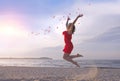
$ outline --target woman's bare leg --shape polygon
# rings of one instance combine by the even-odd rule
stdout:
[[[70,58],[69,54],[64,54],[63,59],[65,59],[67,61],[72,63],[78,67],[80,67],[77,62],[73,61],[71,57]]]
[[[78,54],[76,55],[71,55],[69,56],[71,59],[79,57],[84,57],[82,55]]]

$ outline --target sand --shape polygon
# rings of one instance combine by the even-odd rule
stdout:
[[[8,66],[2,67],[1,65],[0,70],[0,81],[120,81],[120,69],[118,68],[119,69],[111,68],[75,68],[77,67],[73,68],[63,68],[47,67],[14,67]]]

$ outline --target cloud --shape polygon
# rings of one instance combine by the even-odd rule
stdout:
[[[19,1],[11,0],[12,1],[6,0],[8,1],[5,0],[1,1],[0,6],[1,16],[11,14],[17,14],[24,22],[24,27],[26,28],[29,35],[27,38],[18,39],[17,38],[15,42],[13,41],[9,43],[11,45],[18,42],[17,46],[13,46],[19,50],[19,54],[22,56],[50,56],[56,58],[62,57],[61,56],[62,50],[61,50],[64,45],[64,43],[62,33],[65,29],[65,24],[67,16],[70,16],[71,20],[70,22],[74,20],[76,16],[80,13],[84,13],[84,17],[81,18],[77,21],[76,26],[76,31],[74,35],[73,36],[74,49],[73,54],[76,53],[80,52],[83,54],[85,54],[85,58],[95,58],[95,56],[99,55],[101,59],[102,58],[109,58],[108,56],[103,57],[105,53],[106,54],[110,53],[110,58],[115,57],[116,58],[117,57],[119,52],[118,48],[120,45],[114,42],[119,42],[118,32],[119,28],[116,27],[120,25],[119,23],[120,19],[120,5],[120,1],[118,0],[75,0],[77,1],[71,0],[51,0],[30,0],[32,1],[26,0],[17,0]],[[48,28],[51,26],[51,33],[44,35],[44,30]],[[37,33],[41,33],[40,35],[36,36],[30,33],[32,32]],[[7,48],[8,43],[4,42],[4,44]],[[6,52],[4,47],[4,50],[0,52]],[[55,15],[55,19],[51,18]],[[16,49],[12,49],[13,53]],[[86,40],[92,41],[91,42],[91,43],[87,41]],[[114,52],[116,54],[114,57]],[[113,41],[111,43],[110,39],[111,40]],[[109,53],[108,49],[109,50],[111,51]],[[58,29],[55,28],[58,27]],[[113,28],[115,27],[116,29]],[[16,56],[18,55],[17,53]]]
[[[111,28],[109,31],[102,34],[94,38],[89,40],[89,42],[100,43],[112,43],[117,44],[115,43],[119,44],[120,38],[120,27],[113,27],[115,28]]]
[[[98,36],[88,40],[85,42],[77,45],[76,48],[79,49],[77,48],[81,49],[81,51],[86,57],[84,58],[99,59],[119,59],[120,57],[119,52],[120,54],[120,48],[119,50],[120,46],[120,42],[119,44],[120,38],[120,27],[114,27],[109,30]],[[78,51],[80,50],[75,50]]]
[[[52,46],[48,47],[45,47],[41,49],[42,48],[33,49],[30,51],[25,53],[24,56],[25,54],[27,58],[28,57],[36,57],[34,58],[39,57],[49,57],[55,59],[62,59],[63,53],[62,49],[64,48],[62,46],[58,46],[50,47]],[[28,55],[29,53],[29,56],[26,55]]]
[[[120,5],[120,1],[118,1],[112,2],[114,1],[102,2],[102,0],[100,4],[99,1],[95,3],[93,3],[90,5],[86,4],[88,3],[81,4],[80,2],[82,1],[79,1],[77,2],[73,5],[71,9],[74,9],[79,7],[80,8],[82,13],[84,14],[83,18],[82,18],[77,22],[81,22],[80,23],[79,25],[76,25],[76,29],[77,29],[75,33],[75,39],[72,40],[77,41],[84,42],[85,40],[93,38],[101,34],[106,31],[107,31],[112,28],[118,26],[120,26],[120,22],[119,24],[120,19],[120,15],[118,14],[120,14],[119,7],[120,9],[119,3]]]

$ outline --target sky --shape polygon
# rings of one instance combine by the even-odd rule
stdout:
[[[0,0],[0,58],[30,58],[49,57],[55,59],[62,59],[63,53],[64,43],[64,39],[62,33],[62,32],[66,30],[65,24],[66,22],[67,17],[69,16],[71,20],[69,21],[71,22],[75,19],[77,15],[81,14],[85,15],[83,17],[79,18],[75,25],[76,27],[76,31],[74,35],[73,36],[72,41],[74,45],[74,50],[73,48],[72,54],[76,54],[79,53],[83,55],[84,57],[78,59],[120,59],[120,23],[119,24],[120,18],[120,0]]]

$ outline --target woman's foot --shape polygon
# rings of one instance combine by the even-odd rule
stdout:
[[[77,62],[73,63],[78,67],[80,68],[79,64]]]
[[[84,57],[82,55],[78,54],[77,53],[77,57]]]

